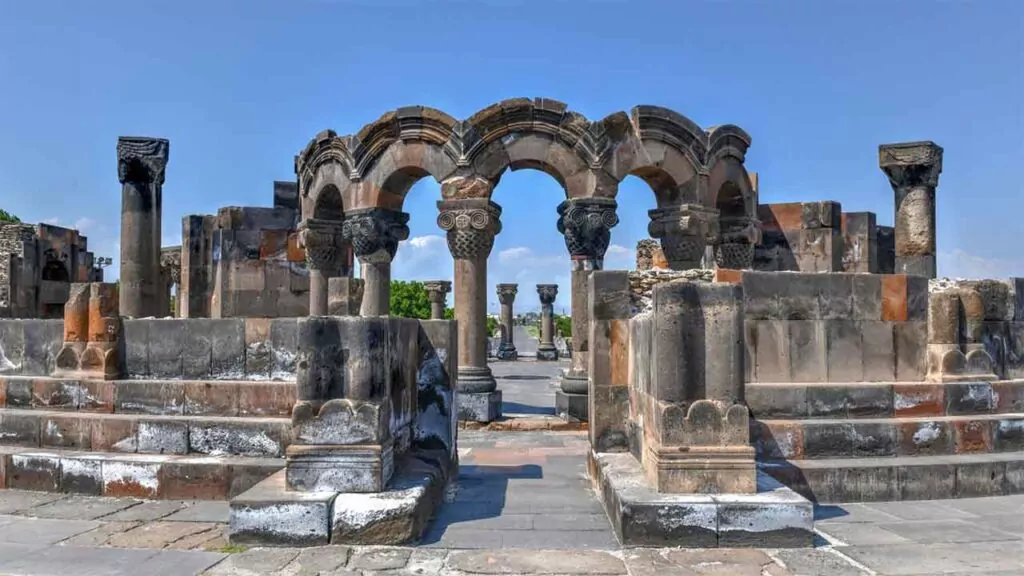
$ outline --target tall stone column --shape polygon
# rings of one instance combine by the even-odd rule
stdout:
[[[409,229],[407,225],[409,214],[403,212],[377,208],[370,208],[346,212],[343,227],[345,239],[352,243],[354,252],[360,263],[364,282],[361,316],[368,317],[389,315],[390,300],[391,262],[397,250],[399,242],[408,239]]]
[[[542,305],[541,322],[541,337],[537,352],[537,360],[549,361],[558,359],[558,352],[554,342],[554,331],[553,304],[557,295],[558,285],[554,284],[537,284],[537,291]]]
[[[659,239],[663,254],[670,269],[677,270],[700,269],[706,246],[713,242],[719,236],[718,217],[718,210],[709,209],[699,205],[686,204],[681,206],[649,210],[650,221],[648,230],[651,237]]]
[[[741,270],[752,268],[755,246],[761,242],[762,236],[761,223],[755,218],[747,216],[730,216],[722,215],[719,219],[719,228],[720,236],[714,248],[715,265],[719,268]]]
[[[501,208],[486,198],[439,200],[438,226],[447,233],[447,240],[454,262],[455,317],[458,322],[458,407],[460,420],[489,422],[501,416],[501,392],[496,389],[496,383],[487,364],[486,308],[487,260],[493,246],[494,238],[501,230],[500,216]]]
[[[437,281],[430,281],[424,282],[424,287],[431,305],[431,320],[444,319],[445,315],[447,295],[452,290],[452,284],[448,281],[441,280]]]
[[[880,168],[885,172],[895,193],[895,273],[936,278],[936,218],[935,193],[942,167],[943,149],[932,141],[880,145],[879,149]]]
[[[348,274],[345,269],[347,246],[343,237],[341,221],[309,218],[300,225],[299,240],[305,251],[305,257],[310,279],[310,297],[309,316],[323,316],[329,314],[329,279]]]
[[[119,310],[122,315],[136,318],[157,316],[162,300],[160,277],[162,191],[169,154],[169,141],[164,139],[129,137],[121,137],[118,141],[118,176],[122,186]]]
[[[557,228],[564,236],[572,265],[572,339],[573,345],[572,366],[561,378],[560,390],[556,391],[556,412],[570,419],[586,421],[588,408],[588,374],[589,346],[588,342],[589,324],[588,284],[592,271],[602,269],[604,255],[610,241],[610,229],[618,223],[616,211],[617,203],[611,198],[566,199],[558,208],[559,218]]]
[[[500,322],[503,327],[503,332],[499,348],[496,355],[499,360],[517,360],[518,354],[514,344],[514,338],[513,334],[514,326],[514,320],[513,305],[515,297],[517,293],[517,284],[498,284],[496,289],[501,307]]]

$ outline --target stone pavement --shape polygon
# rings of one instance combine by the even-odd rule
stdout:
[[[533,359],[521,359],[516,361],[490,361],[489,365],[503,396],[502,410],[505,416],[516,415],[555,415],[555,392],[559,385],[559,381],[562,371],[570,367],[570,361],[566,359],[539,362]]]

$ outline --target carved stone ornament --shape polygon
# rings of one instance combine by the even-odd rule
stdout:
[[[438,201],[440,212],[437,220],[438,226],[447,233],[447,239],[451,255],[456,259],[471,259],[481,256],[486,257],[491,251],[496,234],[500,233],[502,226],[500,220],[501,208],[493,202],[477,200]]]
[[[340,222],[310,219],[300,225],[299,236],[299,242],[304,249],[307,266],[312,270],[331,271],[339,271],[344,264],[346,256],[346,246]]]
[[[518,288],[518,284],[497,284],[496,290],[500,304],[513,304]]]
[[[704,254],[705,246],[716,241],[719,235],[718,210],[710,209],[697,205],[686,204],[677,207],[649,210],[649,216],[651,220],[648,229],[651,236],[659,239],[663,253],[672,268],[698,265]]]
[[[537,290],[542,306],[552,306],[555,300],[558,292],[558,284],[537,284]]]
[[[400,241],[406,240],[409,236],[408,220],[409,214],[402,212],[376,208],[351,211],[346,213],[343,225],[344,238],[352,244],[355,255],[363,261],[390,261],[394,256]]]
[[[169,155],[169,141],[165,139],[133,137],[121,137],[118,141],[117,149],[118,157],[118,177],[121,184],[128,182],[149,184],[154,183],[163,185],[165,177],[165,170]]]
[[[879,148],[879,164],[895,190],[906,188],[923,186],[933,188],[938,187],[938,180],[942,170],[943,149],[931,141],[882,145]]]
[[[616,213],[617,203],[611,198],[586,198],[565,200],[557,208],[559,217],[556,229],[564,236],[567,248],[571,256],[598,260],[602,260],[610,241],[610,229],[617,224],[619,220]]]
[[[433,303],[446,303],[447,295],[452,290],[452,283],[449,281],[442,280],[438,281],[427,281],[422,284],[427,292],[428,300]]]

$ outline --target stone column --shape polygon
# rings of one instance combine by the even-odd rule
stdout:
[[[486,302],[487,259],[493,246],[494,238],[501,230],[500,216],[501,208],[486,198],[439,200],[438,226],[447,233],[447,240],[454,262],[455,317],[458,322],[458,407],[460,419],[489,423],[501,415],[501,394],[487,364]]]
[[[161,303],[160,280],[161,225],[162,211],[162,191],[169,154],[169,141],[165,139],[122,137],[118,141],[118,176],[122,186],[119,307],[121,315],[138,318],[158,315]]]
[[[451,292],[452,286],[451,281],[438,280],[440,281],[430,281],[424,282],[424,287],[427,291],[428,299],[431,305],[431,319],[434,320],[444,319],[446,306],[447,294]]]
[[[305,251],[305,257],[310,279],[310,297],[309,316],[328,316],[329,278],[347,275],[347,271],[343,270],[345,264],[346,244],[343,237],[341,221],[309,218],[300,225],[299,240]]]
[[[677,270],[684,270],[700,268],[706,247],[719,236],[718,219],[718,211],[697,205],[686,204],[682,206],[649,210],[649,235],[660,240],[662,252],[670,269]]]
[[[513,334],[514,326],[514,318],[513,307],[514,299],[517,293],[517,284],[498,284],[496,289],[501,307],[500,321],[503,328],[502,338],[496,355],[499,360],[517,360],[518,356],[514,343],[514,338]]]
[[[883,145],[879,147],[879,166],[887,176],[895,193],[895,273],[936,278],[936,221],[935,192],[942,167],[943,149],[931,141]]]
[[[589,321],[588,284],[591,273],[603,268],[603,257],[610,241],[610,229],[618,223],[616,211],[617,203],[611,198],[566,199],[558,208],[559,218],[557,228],[564,236],[572,265],[572,335],[573,343],[572,366],[562,377],[560,388],[556,393],[556,412],[570,419],[586,420],[588,407],[588,377],[587,372],[589,348],[588,341]]]
[[[409,229],[407,225],[409,214],[403,212],[377,208],[370,208],[346,212],[343,226],[345,238],[352,243],[354,252],[360,263],[364,282],[364,291],[362,303],[361,316],[368,317],[389,315],[390,301],[391,262],[397,250],[399,242],[408,239]]]
[[[554,284],[537,284],[537,291],[542,305],[541,324],[541,337],[537,352],[537,360],[549,361],[558,359],[558,352],[553,340],[554,336],[553,304],[557,295],[558,285]]]
[[[755,246],[761,242],[762,236],[761,224],[756,218],[745,216],[721,216],[719,220],[719,226],[720,236],[714,248],[714,258],[716,268],[742,270],[752,268]]]

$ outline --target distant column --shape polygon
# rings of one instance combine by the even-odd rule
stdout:
[[[352,244],[355,255],[359,260],[363,273],[364,287],[361,316],[389,316],[390,300],[391,264],[399,243],[409,237],[408,219],[409,213],[378,208],[369,208],[346,212],[343,226],[345,238]]]
[[[537,291],[542,305],[541,324],[541,337],[537,352],[537,360],[549,361],[558,359],[558,352],[553,340],[554,334],[553,304],[557,294],[558,284],[537,284]]]
[[[498,284],[496,289],[501,307],[500,319],[501,323],[504,328],[501,341],[496,356],[500,360],[516,360],[518,356],[514,343],[513,331],[514,329],[514,319],[513,306],[515,297],[517,293],[517,284]]]
[[[342,273],[346,254],[346,245],[343,237],[341,221],[317,219],[309,218],[300,225],[299,240],[305,251],[305,257],[310,279],[310,299],[309,316],[328,316],[329,308],[329,278],[347,275]]]
[[[936,218],[935,193],[942,168],[943,149],[932,141],[880,145],[879,149],[879,166],[887,176],[895,193],[895,273],[936,278]]]
[[[122,186],[119,310],[123,316],[136,318],[156,316],[161,302],[160,269],[162,201],[162,191],[169,154],[169,141],[165,139],[130,137],[121,137],[118,141],[118,176]]]
[[[431,320],[444,319],[446,307],[447,295],[452,290],[452,285],[450,281],[441,280],[437,281],[430,281],[424,282],[424,287],[431,305]]]

